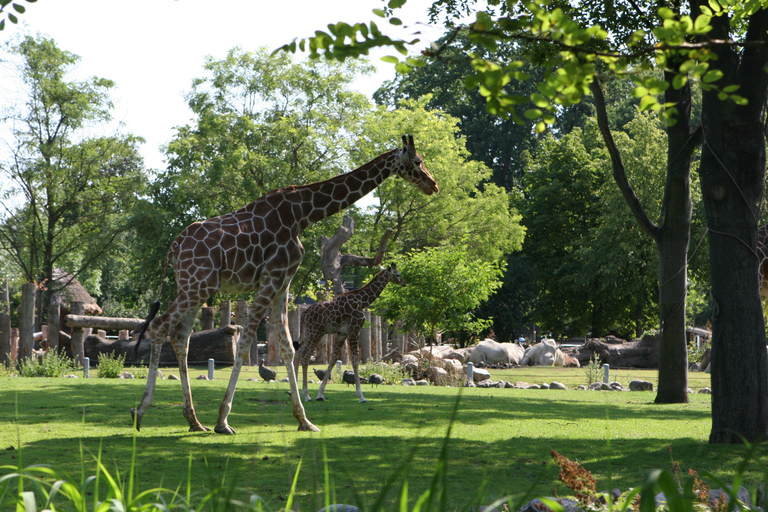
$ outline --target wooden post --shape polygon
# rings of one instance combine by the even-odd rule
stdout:
[[[214,308],[210,307],[202,307],[201,310],[201,330],[210,330],[214,328]]]
[[[10,316],[4,312],[0,312],[0,363],[6,367],[9,367],[12,361],[11,356],[11,325]]]
[[[128,340],[130,337],[130,331],[126,329],[121,329],[123,330],[119,330],[118,337],[119,340]]]
[[[372,331],[374,334],[372,337],[374,345],[373,356],[373,360],[378,363],[382,357],[382,342],[381,321],[381,317],[377,316],[372,316]]]
[[[10,332],[11,332],[10,340],[11,348],[11,357],[12,361],[18,362],[18,356],[19,334],[19,328],[11,328]]]
[[[104,330],[97,330],[97,336],[101,338],[106,338],[107,336],[107,332]]]
[[[72,327],[71,338],[73,358],[76,362],[82,366],[84,353],[83,345],[84,337],[84,327]],[[73,301],[70,306],[72,316],[73,315],[83,315],[84,311],[84,303],[80,301]]]
[[[32,357],[35,315],[35,305],[36,285],[33,283],[26,283],[22,285],[22,300],[20,310],[20,320],[19,318],[20,330],[19,349],[17,361],[23,359]]]
[[[370,328],[371,315],[370,311],[366,309],[364,312],[365,320],[365,325],[360,331],[358,343],[360,347],[360,363],[365,364],[371,360],[372,347],[371,341],[371,326]]]
[[[51,300],[48,310],[48,331],[49,351],[52,353],[57,354],[59,345],[59,334],[61,326],[60,317],[60,304],[55,300]]]
[[[279,321],[273,317],[273,313],[270,307],[270,320],[267,326],[267,352],[266,365],[274,365],[279,364],[279,359],[278,342],[276,324]]]
[[[384,356],[390,352],[389,343],[389,322],[384,317],[380,317],[381,319],[381,351],[382,349],[381,358],[383,359]]]
[[[232,322],[232,310],[231,301],[222,301],[220,304],[220,327],[225,327]]]

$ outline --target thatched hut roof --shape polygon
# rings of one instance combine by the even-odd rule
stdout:
[[[53,282],[49,285],[49,289],[53,290],[52,302],[58,302],[63,309],[71,310],[71,302],[79,301],[84,303],[84,315],[98,315],[102,313],[102,310],[93,298],[75,277],[59,268],[53,269]]]

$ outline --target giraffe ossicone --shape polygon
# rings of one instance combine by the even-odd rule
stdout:
[[[241,368],[247,358],[259,324],[271,306],[270,323],[277,333],[279,351],[288,373],[294,416],[299,424],[299,430],[315,431],[319,430],[307,419],[300,397],[293,362],[294,352],[287,321],[288,288],[303,258],[304,250],[298,237],[307,226],[346,208],[376,188],[388,177],[396,175],[415,185],[426,194],[436,193],[439,189],[414,147],[413,136],[402,136],[403,146],[387,152],[351,172],[321,182],[277,189],[234,212],[191,224],[171,243],[163,269],[163,281],[172,256],[178,296],[159,317],[154,318],[155,306],[142,329],[148,332],[151,344],[147,382],[141,402],[132,412],[136,428],[140,429],[142,418],[153,401],[161,347],[168,336],[178,359],[183,397],[183,414],[192,431],[208,431],[198,420],[193,404],[187,364],[187,347],[194,320],[203,303],[217,291],[236,293],[257,292],[242,334],[237,338],[235,360],[214,431],[223,434],[236,433],[227,421]]]
[[[324,391],[333,369],[334,361],[339,360],[345,340],[349,342],[357,395],[361,403],[366,402],[361,389],[359,373],[359,334],[365,322],[365,311],[379,296],[390,282],[405,286],[405,283],[394,264],[378,272],[368,283],[358,289],[346,292],[330,300],[312,304],[302,313],[301,324],[301,340],[296,356],[296,365],[302,367],[303,377],[303,388],[302,393],[305,401],[310,401],[307,376],[309,362],[323,336],[327,334],[336,334],[328,366],[318,392],[317,401],[324,401]]]

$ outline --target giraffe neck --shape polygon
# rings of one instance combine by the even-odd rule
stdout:
[[[348,173],[340,175],[325,181],[311,184],[301,187],[296,187],[297,191],[305,190],[311,192],[308,202],[302,209],[304,218],[302,222],[302,229],[308,225],[328,217],[345,209],[375,189],[394,172],[393,164],[396,160],[396,150],[392,150]]]
[[[384,271],[381,271],[370,281],[359,289],[348,292],[343,295],[354,295],[361,303],[361,309],[368,308],[379,296],[383,291],[387,284],[387,281],[384,275]]]

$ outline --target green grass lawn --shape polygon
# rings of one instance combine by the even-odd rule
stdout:
[[[181,410],[181,392],[178,380],[159,380],[153,406],[147,411],[136,439],[139,488],[174,487],[185,483],[191,458],[193,485],[203,488],[220,484],[222,478],[236,478],[238,485],[260,494],[275,509],[283,507],[299,460],[303,461],[293,509],[318,510],[315,490],[323,490],[323,459],[327,460],[335,495],[330,502],[355,503],[355,494],[370,504],[404,458],[414,456],[407,476],[412,499],[429,485],[460,389],[435,387],[365,386],[366,404],[358,404],[353,387],[331,383],[325,393],[329,401],[305,404],[309,419],[322,430],[318,433],[297,432],[286,384],[247,381],[258,374],[255,367],[243,371],[229,422],[239,433],[235,436],[188,432]],[[746,449],[741,446],[712,446],[707,443],[711,421],[710,395],[691,394],[689,404],[655,405],[653,392],[608,392],[463,388],[449,447],[448,494],[450,508],[463,509],[483,490],[483,502],[533,486],[540,495],[568,494],[549,455],[552,449],[582,464],[598,478],[598,489],[639,487],[646,471],[655,468],[671,469],[673,456],[683,470],[707,471],[729,480]],[[139,400],[144,390],[144,380],[0,378],[0,465],[16,465],[47,464],[76,475],[94,473],[93,456],[101,449],[106,468],[124,476],[128,470],[134,438],[129,411]],[[571,388],[586,382],[584,369],[525,368],[491,372],[494,379],[535,383],[561,381]],[[192,381],[196,409],[201,422],[212,429],[230,372],[217,369],[214,381]],[[618,371],[617,379],[625,385],[634,378],[656,381],[655,371]],[[696,390],[709,384],[708,374],[691,373],[691,387]],[[753,489],[762,470],[756,463],[746,477]],[[192,377],[208,372],[197,368]],[[313,397],[318,384],[309,386]],[[767,451],[760,448],[763,461]]]

